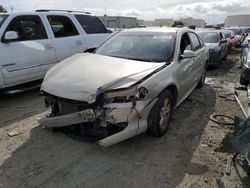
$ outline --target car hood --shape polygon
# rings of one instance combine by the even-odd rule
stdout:
[[[77,54],[70,57],[66,59],[60,63],[52,67],[47,73],[41,86],[41,90],[47,93],[60,97],[74,100],[85,101],[91,103],[95,102],[96,96],[98,92],[102,92],[108,90],[123,88],[129,87],[139,81],[146,76],[156,70],[165,65],[165,63],[158,63],[137,61],[93,54],[87,53],[82,54]]]

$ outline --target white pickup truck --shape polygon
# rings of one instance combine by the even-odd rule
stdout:
[[[10,88],[14,86],[38,80],[43,78],[48,69],[56,63],[76,53],[82,53],[88,51],[92,51],[108,38],[109,35],[103,23],[95,16],[86,13],[73,11],[42,10],[38,10],[34,12],[1,13],[0,16],[0,89]]]

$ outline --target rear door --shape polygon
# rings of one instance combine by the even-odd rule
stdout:
[[[52,39],[56,49],[57,58],[58,62],[74,54],[79,53],[83,53],[86,49],[86,44],[84,38],[81,36],[79,31],[73,22],[70,15],[63,15],[47,14],[49,15],[44,15],[46,20],[47,21],[53,35]]]
[[[13,17],[5,29],[5,31],[1,37],[3,37],[7,31],[16,31],[18,34],[18,39],[14,41],[6,43],[1,43],[1,63],[2,72],[6,86],[10,86],[27,82],[43,78],[44,75],[49,67],[56,62],[56,56],[54,47],[51,40],[49,39],[47,31],[44,26],[44,23],[39,15],[21,15]]]
[[[182,98],[186,96],[187,94],[191,89],[193,81],[193,76],[192,74],[193,70],[194,58],[189,58],[183,59],[182,56],[185,50],[192,50],[191,46],[191,42],[189,36],[187,32],[186,32],[182,35],[180,43],[179,56],[179,64],[178,73],[176,74],[178,81],[179,85],[180,83],[179,89],[180,95]]]
[[[192,68],[191,77],[193,78],[192,80],[193,84],[192,82],[193,87],[195,87],[199,81],[201,77],[203,70],[206,59],[204,58],[205,56],[205,52],[203,44],[200,41],[198,37],[195,33],[189,32],[188,34],[190,38],[191,41],[192,51],[195,52],[196,56],[197,57],[193,58],[193,64]]]

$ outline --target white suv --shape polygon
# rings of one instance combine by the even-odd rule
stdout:
[[[76,53],[82,53],[88,51],[92,51],[108,38],[109,35],[106,28],[98,18],[87,13],[71,11],[41,10],[34,12],[26,12],[6,13],[0,14],[0,89],[8,88],[17,85],[37,80],[42,79],[49,68],[56,63]]]

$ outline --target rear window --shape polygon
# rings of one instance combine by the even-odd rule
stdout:
[[[79,22],[85,31],[85,32],[89,34],[102,33],[108,33],[107,30],[103,24],[96,16],[86,15],[75,15],[76,18]]]

